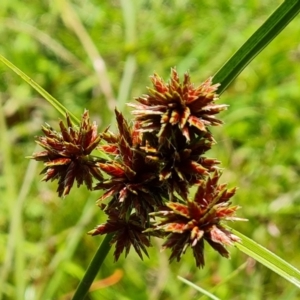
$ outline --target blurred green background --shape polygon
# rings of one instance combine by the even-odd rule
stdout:
[[[0,52],[79,117],[85,108],[90,110],[91,118],[97,121],[101,129],[113,123],[112,109],[115,105],[129,117],[125,103],[146,92],[146,86],[150,86],[149,76],[155,71],[167,80],[171,67],[176,66],[180,74],[189,71],[195,84],[199,84],[218,70],[225,62],[267,18],[281,2],[272,0],[226,1],[171,0],[75,1],[0,0]],[[27,84],[1,64],[0,69],[0,227],[0,289],[3,299],[53,299],[66,300],[76,287],[103,237],[90,237],[85,233],[106,219],[95,204],[99,191],[89,193],[85,188],[73,190],[64,200],[57,197],[55,184],[40,182],[39,173],[44,166],[24,158],[37,150],[33,137],[41,134],[40,127],[45,121],[57,129],[57,122],[61,116]],[[277,254],[295,266],[300,267],[299,242],[300,198],[299,178],[300,168],[300,126],[299,122],[300,104],[300,18],[297,17],[241,74],[222,96],[218,103],[230,104],[229,109],[221,115],[226,125],[212,130],[218,143],[208,154],[221,160],[224,168],[223,181],[239,188],[233,203],[243,206],[238,215],[250,220],[232,226]],[[232,247],[229,261],[207,248],[205,269],[196,269],[192,255],[189,250],[180,263],[168,264],[168,252],[159,252],[161,241],[154,240],[149,259],[141,261],[134,252],[114,263],[111,250],[88,299],[151,299],[155,300],[208,299],[176,278],[178,274],[223,299],[300,299],[300,292],[292,285]]]

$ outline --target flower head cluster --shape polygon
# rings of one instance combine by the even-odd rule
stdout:
[[[95,189],[102,189],[106,192],[97,200],[100,205],[106,198],[111,198],[106,208],[109,211],[118,211],[119,217],[124,219],[134,210],[141,220],[143,227],[149,220],[149,213],[155,211],[155,209],[163,204],[163,193],[162,186],[158,179],[157,173],[158,173],[157,165],[151,162],[147,162],[145,153],[139,148],[141,135],[136,126],[131,128],[124,118],[122,114],[116,111],[116,118],[119,131],[118,135],[108,132],[103,133],[102,137],[106,144],[100,146],[100,150],[111,156],[103,162],[96,163],[98,167],[110,177],[107,180],[101,181],[96,185]]]
[[[47,124],[41,128],[45,136],[38,137],[36,141],[45,150],[41,152],[35,153],[30,158],[44,162],[45,167],[41,173],[45,174],[42,180],[46,181],[51,180],[58,180],[58,187],[57,191],[60,197],[69,194],[71,188],[76,180],[78,186],[84,183],[88,189],[92,190],[92,185],[93,179],[102,180],[102,176],[96,164],[97,159],[90,156],[91,152],[97,147],[100,141],[100,136],[97,132],[97,126],[95,123],[91,124],[89,118],[89,114],[86,110],[82,117],[81,125],[78,128],[73,125],[69,116],[66,117],[67,125],[60,121],[60,132],[57,132]]]
[[[61,134],[48,127],[42,127],[46,137],[39,137],[38,142],[46,151],[32,155],[34,159],[45,161],[44,180],[58,179],[58,191],[61,196],[67,194],[76,179],[78,185],[85,182],[89,189],[104,190],[97,203],[107,216],[107,221],[89,232],[92,235],[112,234],[111,244],[115,244],[115,260],[124,252],[126,256],[132,246],[141,258],[143,253],[148,255],[146,248],[151,246],[150,237],[157,236],[166,239],[162,247],[171,249],[170,261],[175,259],[179,260],[188,247],[191,247],[198,267],[204,266],[204,241],[224,256],[229,256],[226,246],[239,240],[222,224],[227,221],[242,220],[234,216],[238,206],[231,206],[230,198],[235,194],[235,189],[227,189],[226,184],[219,184],[220,173],[218,160],[207,157],[206,153],[216,143],[209,128],[223,123],[215,115],[226,109],[227,105],[215,103],[218,98],[216,92],[219,84],[212,84],[212,77],[196,87],[192,84],[189,75],[185,73],[183,82],[181,82],[176,70],[172,68],[170,81],[166,83],[157,75],[152,76],[153,88],[149,88],[147,94],[136,99],[138,104],[128,104],[134,108],[132,123],[127,122],[121,112],[115,111],[118,128],[118,134],[113,133],[107,129],[102,134],[97,134],[97,126],[89,123],[88,112],[84,113],[79,129],[74,129],[68,116],[67,127],[60,122]],[[102,152],[100,159],[91,158],[90,153],[95,147]],[[198,187],[195,195],[191,201],[190,190],[194,186]],[[98,181],[92,188],[92,176]]]
[[[180,130],[176,129],[169,138],[168,143],[160,143],[155,133],[144,133],[144,138],[146,139],[146,143],[141,147],[147,154],[146,158],[158,163],[158,171],[159,179],[168,191],[170,201],[173,201],[177,194],[185,200],[188,196],[190,187],[201,182],[210,172],[216,169],[219,163],[218,160],[205,157],[204,153],[210,149],[213,143],[210,137],[210,134],[205,132],[198,138],[189,142],[187,142]]]
[[[105,212],[108,216],[107,223],[99,225],[88,233],[92,235],[105,234],[114,234],[111,243],[116,243],[114,255],[116,262],[120,256],[125,250],[125,257],[129,252],[132,245],[141,259],[143,259],[143,253],[148,256],[146,247],[148,247],[151,245],[150,240],[150,236],[144,233],[145,227],[142,223],[141,218],[135,213],[130,215],[126,218],[120,217],[120,212],[116,209],[106,209]]]
[[[142,136],[138,128],[138,122],[131,127],[124,118],[123,115],[116,110],[115,112],[119,133],[115,134],[109,131],[105,131],[102,135],[103,144],[99,145],[99,150],[106,154],[106,158],[102,162],[98,162],[97,166],[109,177],[99,181],[94,188],[104,190],[103,194],[98,200],[99,207],[103,209],[108,216],[107,223],[98,226],[88,234],[94,235],[112,233],[113,237],[111,242],[116,245],[114,254],[116,261],[124,250],[126,256],[132,245],[142,259],[142,253],[147,254],[146,247],[150,246],[149,234],[143,232],[148,228],[150,221],[150,213],[155,211],[164,204],[164,200],[163,196],[167,194],[165,188],[159,180],[158,173],[158,164],[150,160],[146,160],[146,154],[141,147],[142,142],[141,140]],[[104,204],[105,200],[109,203]]]
[[[239,239],[222,226],[222,222],[229,221],[242,220],[234,216],[238,206],[230,206],[229,200],[234,194],[236,190],[235,188],[228,190],[225,184],[218,184],[220,173],[216,171],[209,177],[200,184],[193,200],[189,200],[181,203],[171,202],[167,202],[165,210],[161,210],[152,214],[158,219],[153,228],[147,231],[155,230],[167,236],[162,248],[170,248],[172,252],[169,260],[177,259],[178,262],[188,246],[192,247],[194,256],[198,267],[204,266],[204,240],[224,257],[229,257],[229,254],[223,245],[230,245]]]
[[[217,167],[219,163],[216,159],[208,158],[204,155],[215,142],[208,126],[220,125],[223,123],[215,116],[228,106],[214,104],[218,97],[216,93],[219,84],[212,85],[212,78],[208,79],[198,87],[194,87],[188,74],[184,75],[182,84],[176,70],[172,68],[170,81],[166,84],[157,74],[152,77],[153,88],[148,89],[149,93],[136,99],[140,104],[129,104],[134,108],[133,114],[143,136],[144,144],[141,148],[146,151],[150,149],[152,159],[159,162],[159,179],[169,192],[169,196],[164,208],[161,208],[150,214],[154,219],[152,226],[145,231],[167,238],[162,248],[171,248],[170,261],[175,258],[179,261],[188,246],[192,247],[197,266],[200,267],[204,265],[204,240],[223,256],[228,257],[228,251],[224,248],[239,239],[223,227],[222,222],[230,220],[241,220],[234,216],[237,206],[230,207],[229,199],[234,195],[235,189],[228,190],[224,184],[219,185],[218,181],[221,174]],[[190,186],[199,186],[193,201],[189,198]]]
[[[219,125],[223,123],[214,116],[221,111],[227,108],[227,105],[216,105],[215,102],[218,98],[216,91],[219,84],[212,85],[212,78],[210,77],[198,87],[194,87],[190,80],[189,74],[185,73],[183,83],[181,83],[176,69],[172,69],[170,82],[166,83],[156,74],[151,77],[154,88],[149,88],[149,94],[143,96],[136,99],[140,104],[129,104],[136,109],[132,113],[140,124],[144,131],[158,131],[158,136],[160,140],[168,139],[168,137],[174,130],[174,126],[178,127],[189,142],[195,134],[200,134],[207,131],[209,125]]]
[[[173,200],[175,192],[186,200],[189,192],[189,187],[198,183],[211,172],[215,170],[219,162],[215,159],[211,159],[204,156],[214,143],[214,140],[207,126],[223,124],[220,120],[215,117],[216,114],[227,108],[227,105],[218,105],[214,102],[219,98],[215,92],[219,86],[218,84],[212,85],[212,78],[208,79],[198,87],[194,87],[190,80],[190,76],[186,73],[181,84],[178,74],[176,70],[172,68],[170,82],[166,83],[156,74],[152,77],[153,88],[149,88],[149,93],[136,99],[139,104],[128,104],[135,109],[132,112],[146,141],[146,146],[152,150],[152,157],[156,156],[155,158],[160,161],[160,178],[167,186],[169,193],[169,200]]]

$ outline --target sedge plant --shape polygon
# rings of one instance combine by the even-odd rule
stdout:
[[[108,127],[100,133],[97,123],[90,119],[88,109],[83,112],[80,121],[70,112],[21,71],[3,57],[2,61],[36,89],[55,107],[65,116],[65,120],[61,120],[57,130],[47,124],[42,127],[43,135],[37,137],[36,142],[44,150],[33,153],[31,158],[44,164],[42,181],[57,181],[57,192],[60,197],[67,196],[74,185],[85,185],[89,191],[103,190],[102,196],[97,199],[97,205],[106,217],[106,221],[87,232],[90,236],[105,235],[104,239],[73,296],[73,299],[84,299],[110,248],[114,245],[114,259],[117,261],[123,252],[126,257],[132,247],[141,259],[148,254],[147,248],[151,246],[153,237],[162,238],[162,248],[170,250],[170,261],[180,261],[188,248],[192,250],[196,266],[202,269],[205,265],[205,247],[210,246],[223,257],[230,258],[228,246],[234,246],[253,257],[300,288],[300,272],[286,262],[253,241],[227,226],[229,221],[245,221],[241,216],[237,216],[238,204],[231,204],[237,188],[219,182],[223,171],[221,163],[218,159],[207,156],[207,153],[216,143],[210,128],[224,124],[217,114],[227,109],[227,105],[220,102],[219,97],[229,84],[264,47],[296,16],[300,9],[299,1],[285,1],[257,31],[215,75],[195,85],[187,72],[181,79],[176,68],[172,68],[169,80],[164,80],[157,74],[151,76],[152,85],[147,92],[128,104],[131,109],[131,118],[127,119],[116,107],[115,111],[116,133]],[[191,192],[191,188],[196,188],[195,193]]]

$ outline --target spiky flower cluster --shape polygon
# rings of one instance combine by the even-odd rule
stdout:
[[[100,136],[97,131],[97,127],[96,123],[90,124],[89,115],[88,111],[84,111],[79,129],[72,124],[70,117],[66,115],[67,126],[61,121],[59,122],[60,132],[56,132],[50,125],[43,126],[42,130],[45,135],[37,138],[36,143],[46,150],[34,154],[30,157],[38,161],[43,161],[45,166],[41,173],[46,175],[41,179],[45,181],[52,180],[58,180],[58,187],[57,191],[59,196],[66,196],[70,191],[76,179],[78,187],[84,183],[90,191],[92,187],[93,178],[97,180],[102,180],[102,176],[95,164],[99,160],[90,156],[91,152],[96,148],[100,141]]]
[[[161,231],[165,233],[169,233],[165,242],[162,248],[171,248],[172,252],[170,259],[171,261],[176,258],[178,262],[182,255],[186,250],[188,246],[192,247],[197,266],[199,267],[204,265],[204,258],[203,254],[204,244],[204,239],[213,248],[223,256],[228,257],[230,256],[224,245],[230,245],[239,239],[223,227],[220,221],[228,221],[243,220],[234,216],[238,206],[230,206],[229,200],[234,194],[236,190],[235,188],[227,190],[225,184],[218,185],[218,180],[220,176],[219,172],[215,171],[212,176],[202,181],[199,186],[193,200],[187,200],[185,203],[171,202],[166,203],[166,210],[162,210],[151,214],[159,218],[153,229],[148,229]]]
[[[225,247],[239,240],[222,225],[225,221],[242,220],[234,216],[238,206],[230,206],[230,198],[235,194],[235,189],[227,189],[226,185],[218,183],[221,173],[218,167],[220,161],[204,156],[215,142],[208,127],[223,124],[215,115],[228,107],[216,104],[218,84],[213,85],[211,77],[196,88],[191,82],[189,75],[185,73],[183,82],[181,82],[175,69],[172,69],[170,81],[166,83],[157,75],[152,76],[153,88],[148,88],[148,93],[136,99],[138,104],[128,104],[134,108],[132,123],[128,123],[120,112],[115,110],[119,133],[115,134],[107,130],[98,135],[96,125],[89,123],[88,112],[84,113],[79,130],[74,129],[69,117],[67,117],[67,128],[60,122],[61,133],[57,133],[50,127],[43,127],[45,137],[38,138],[37,142],[47,150],[33,155],[33,159],[42,160],[46,164],[44,180],[58,179],[58,195],[67,195],[75,179],[79,186],[84,181],[90,190],[93,176],[97,181],[93,189],[105,191],[96,203],[107,215],[107,221],[89,232],[90,235],[113,234],[112,242],[116,245],[114,256],[116,261],[124,250],[126,256],[132,245],[142,259],[142,253],[148,255],[146,248],[151,245],[150,237],[155,235],[166,239],[162,247],[171,249],[170,260],[179,260],[188,247],[191,247],[198,267],[204,266],[204,240],[224,257],[230,256]],[[105,154],[98,159],[90,155],[95,148]],[[191,186],[197,186],[197,191],[194,197],[189,196]]]

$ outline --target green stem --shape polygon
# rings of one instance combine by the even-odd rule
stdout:
[[[213,79],[214,83],[222,83],[218,90],[219,94],[223,93],[226,88],[259,53],[285,28],[300,11],[300,0],[287,0],[282,3],[266,21],[226,63],[222,67],[215,75]]]
[[[102,243],[98,249],[90,264],[87,269],[85,274],[83,278],[79,284],[72,299],[73,300],[83,300],[87,294],[99,270],[109,251],[111,246],[110,247],[110,242],[112,238],[112,234],[107,234]]]

